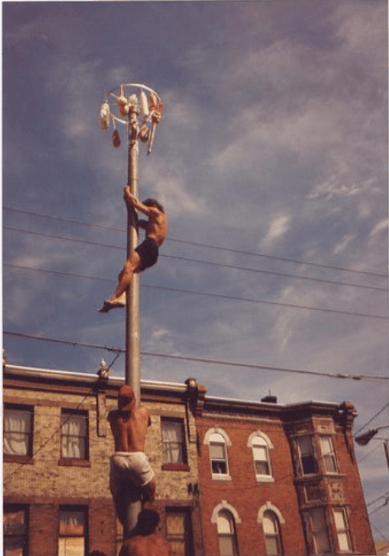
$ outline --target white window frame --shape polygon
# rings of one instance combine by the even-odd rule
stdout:
[[[266,552],[267,556],[284,556],[283,546],[280,523],[278,517],[274,511],[267,509],[263,514],[262,523]],[[269,550],[268,545],[269,540],[275,542],[277,546],[277,553],[275,554]],[[275,532],[266,531],[266,527],[265,523],[268,518],[274,526]]]
[[[322,463],[322,469],[325,474],[338,474],[338,465],[336,455],[335,453],[333,440],[331,435],[319,435]],[[330,449],[327,451],[325,451],[325,442],[327,441]],[[329,465],[328,462],[332,462]]]
[[[273,449],[273,445],[271,441],[267,435],[259,430],[258,430],[250,434],[247,444],[248,447],[252,449],[253,461],[254,466],[254,470],[257,482],[274,482],[270,454],[270,449]],[[268,469],[268,473],[264,474],[258,473],[257,470],[256,461],[266,461]],[[255,453],[255,447],[265,448],[266,460],[257,460]]]
[[[226,500],[222,500],[222,502],[215,507],[212,514],[211,519],[212,524],[216,525],[217,534],[219,540],[221,535],[219,531],[218,518],[220,515],[225,514],[231,518],[230,523],[232,524],[233,530],[229,535],[232,539],[232,543],[235,551],[234,555],[238,556],[239,552],[238,542],[237,535],[237,525],[241,523],[241,520],[237,512],[234,507],[229,504]],[[220,544],[219,549],[220,551]]]
[[[274,514],[277,519],[279,530],[279,539],[281,550],[280,554],[284,554],[283,540],[282,536],[282,529],[285,523],[285,521],[279,509],[275,506],[268,500],[259,510],[257,519],[257,523],[262,526],[265,544],[266,548],[265,532],[264,527],[264,521],[267,512]]]
[[[314,439],[313,435],[308,434],[300,436],[294,438],[294,442],[296,449],[298,460],[298,474],[301,476],[313,475],[318,473],[318,463],[315,451]],[[305,472],[304,467],[304,462],[303,462],[305,453],[308,457],[312,457],[313,465],[315,469],[309,472]],[[310,443],[311,451],[303,453],[301,443],[306,440]]]
[[[308,534],[313,551],[313,554],[317,555],[326,554],[331,554],[331,543],[328,525],[327,522],[325,510],[321,506],[316,508],[312,508],[306,511],[306,516],[308,528]],[[314,517],[315,512],[318,516],[320,514],[322,518],[322,528],[315,528]],[[320,546],[318,543],[318,538],[325,538],[326,543],[327,547],[325,552],[319,550]]]
[[[347,512],[346,508],[339,507],[333,509],[335,529],[336,529],[337,541],[339,552],[347,554],[353,552],[352,547],[352,543],[351,534]],[[343,527],[339,527],[339,523],[336,517],[336,514],[340,514],[343,522]],[[342,548],[341,545],[342,544],[341,537],[345,538],[348,546],[348,548]]]
[[[204,440],[204,444],[207,444],[209,448],[210,463],[212,479],[214,480],[227,481],[231,480],[231,477],[229,473],[228,448],[232,445],[229,438],[225,431],[218,427],[215,427],[208,430],[205,436]],[[219,446],[223,446],[224,458],[219,461],[225,464],[225,472],[219,473],[215,473],[213,467],[213,462],[218,461],[212,457],[212,445]]]

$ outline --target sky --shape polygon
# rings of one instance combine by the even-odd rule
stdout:
[[[125,348],[125,311],[96,312],[113,291],[126,254],[127,216],[121,193],[127,181],[126,127],[119,127],[123,145],[113,148],[110,131],[101,129],[98,112],[107,92],[125,83],[141,83],[155,90],[164,102],[163,118],[157,128],[151,156],[142,143],[139,149],[139,197],[156,197],[165,206],[170,230],[156,266],[141,274],[141,379],[183,383],[190,376],[208,387],[208,395],[257,401],[271,392],[283,404],[312,400],[333,402],[352,401],[358,412],[354,432],[388,425],[387,259],[388,255],[387,106],[387,6],[384,0],[265,1],[251,2],[3,2],[3,346],[9,364],[96,374],[103,356],[115,376],[124,376],[124,356],[103,348]],[[385,429],[365,447],[355,446],[375,539],[389,539],[384,496],[388,494],[388,474],[383,447]]]

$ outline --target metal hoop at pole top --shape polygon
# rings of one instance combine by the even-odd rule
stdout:
[[[103,129],[107,130],[112,122],[113,128],[113,134],[112,138],[115,148],[119,148],[121,143],[119,133],[116,127],[116,122],[129,126],[129,114],[135,114],[136,118],[140,115],[142,119],[140,126],[134,139],[139,139],[143,142],[148,144],[148,149],[147,154],[150,154],[154,139],[156,126],[161,120],[163,109],[163,104],[158,94],[152,89],[146,85],[133,83],[127,83],[119,86],[109,91],[104,98],[101,106],[100,113],[101,124]]]

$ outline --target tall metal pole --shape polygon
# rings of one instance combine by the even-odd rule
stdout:
[[[126,305],[126,350],[125,383],[132,386],[138,405],[140,401],[140,327],[139,274],[135,273],[127,290]],[[138,197],[138,156],[139,152],[138,135],[138,111],[132,106],[129,111],[128,140],[128,183],[132,194]],[[132,207],[128,205],[127,246],[127,258],[136,247],[138,242],[138,226],[136,210]],[[136,525],[139,514],[141,510],[141,501],[129,501],[126,514],[127,520],[126,526],[124,532],[125,537]]]
[[[129,287],[127,292],[126,313],[126,352],[125,383],[131,386],[135,394],[138,404],[140,400],[140,321],[139,298],[139,274],[135,273]],[[129,112],[128,139],[128,183],[132,194],[138,197],[138,160],[139,148],[137,136],[138,136],[138,113],[136,109],[131,107]],[[137,215],[134,207],[128,206],[127,247],[127,258],[136,247],[138,242],[138,230]]]
[[[105,97],[100,112],[102,129],[108,129],[112,121],[115,130],[112,137],[115,148],[120,146],[120,139],[116,126],[116,121],[128,126],[128,185],[132,194],[138,198],[138,162],[139,148],[138,137],[149,144],[147,153],[150,154],[154,138],[155,128],[161,117],[163,106],[158,95],[147,86],[139,84],[125,84],[120,86],[120,93],[115,89],[111,90]],[[125,371],[125,383],[131,386],[135,394],[137,406],[140,402],[141,389],[140,384],[140,327],[139,274],[135,272],[127,290],[126,305],[126,348]],[[141,502],[136,492],[130,492],[126,510],[126,521],[124,525],[124,539],[135,528],[141,508]],[[138,220],[136,211],[132,206],[128,206],[127,241],[127,259],[138,244]],[[127,89],[138,89],[138,94],[126,96]],[[139,130],[138,117],[142,111],[143,124]],[[111,111],[111,106],[116,109],[116,114]],[[150,93],[148,101],[146,93]],[[151,123],[151,129],[147,126]]]

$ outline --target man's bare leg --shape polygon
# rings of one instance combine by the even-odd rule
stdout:
[[[104,306],[98,311],[104,313],[114,308],[123,308],[126,304],[126,292],[134,274],[138,268],[141,261],[139,254],[135,250],[130,253],[130,255],[118,277],[119,281],[118,286],[113,295],[104,301]]]

